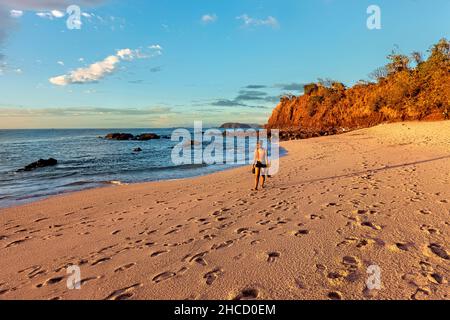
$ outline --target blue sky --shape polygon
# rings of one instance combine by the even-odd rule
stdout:
[[[279,95],[287,93],[301,94],[301,85],[322,78],[331,78],[352,85],[386,62],[386,56],[394,47],[406,54],[416,50],[424,52],[442,37],[450,38],[450,0],[444,0],[240,0],[152,0],[148,1],[88,0],[72,1],[0,0],[0,49],[3,56],[0,61],[0,128],[118,127],[163,127],[192,126],[194,120],[202,120],[208,126],[230,121],[265,123],[276,105]],[[82,11],[80,30],[68,30],[65,8],[72,3],[79,4]],[[381,30],[369,30],[366,25],[368,5],[377,4],[381,10]]]

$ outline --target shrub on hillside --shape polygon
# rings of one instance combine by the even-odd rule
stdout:
[[[442,39],[430,48],[427,59],[421,54],[416,52],[412,54],[411,58],[405,55],[394,53],[388,56],[389,61],[387,65],[376,70],[370,76],[376,82],[361,82],[350,88],[346,88],[344,84],[329,79],[320,80],[318,84],[312,83],[304,86],[304,95],[280,104],[269,121],[268,127],[272,128],[299,127],[303,129],[320,130],[327,129],[331,126],[335,127],[350,128],[374,125],[384,121],[420,120],[427,119],[448,119],[450,107],[450,41]],[[415,62],[410,66],[410,61]]]

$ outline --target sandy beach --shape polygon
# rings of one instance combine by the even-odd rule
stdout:
[[[279,174],[269,179],[266,190],[251,192],[253,181],[249,166],[191,179],[110,187],[62,195],[26,205],[0,210],[0,299],[314,299],[449,299],[450,257],[450,122],[440,122],[387,124],[340,135],[281,143],[289,154],[281,159]],[[366,289],[367,267],[377,265],[381,272],[381,290]],[[81,290],[67,289],[67,266],[78,265],[81,271]]]

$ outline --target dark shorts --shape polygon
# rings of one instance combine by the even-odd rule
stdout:
[[[267,165],[262,163],[258,161],[255,166],[257,168],[267,168]]]

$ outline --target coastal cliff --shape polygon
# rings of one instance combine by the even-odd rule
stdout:
[[[416,52],[409,56],[393,53],[388,56],[389,64],[374,71],[370,76],[374,81],[361,81],[349,89],[344,84],[330,80],[322,80],[318,83],[312,83],[304,86],[304,94],[300,96],[284,96],[274,110],[267,124],[267,129],[281,129],[285,131],[307,133],[306,137],[317,135],[333,134],[363,127],[369,127],[384,122],[391,122],[413,120],[438,120],[449,119],[450,107],[450,41],[443,39],[429,49],[429,59],[423,60],[421,54]],[[295,138],[304,136],[290,134]]]

